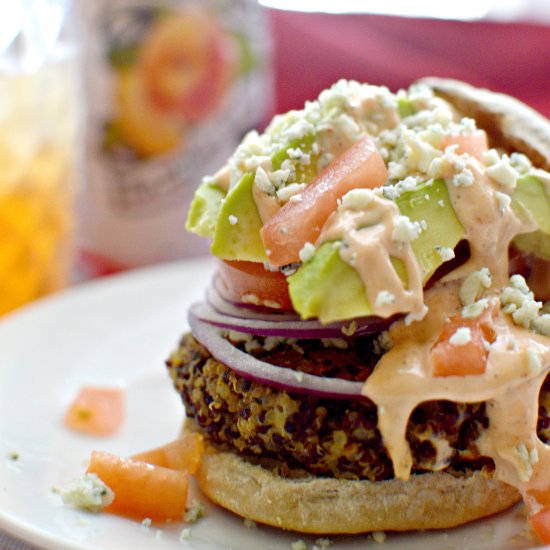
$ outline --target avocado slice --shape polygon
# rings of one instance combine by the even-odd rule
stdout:
[[[293,140],[282,148],[271,157],[272,168],[279,171],[284,161],[290,158],[288,151],[292,149],[300,148],[304,153],[309,153],[311,156],[311,161],[309,165],[304,165],[297,163],[296,168],[296,181],[306,183],[312,181],[316,175],[316,156],[311,153],[315,138],[315,134],[308,134],[303,137]]]
[[[338,248],[334,246],[334,242],[325,242],[315,252],[312,258],[301,266],[296,273],[288,277],[289,292],[293,306],[303,319],[315,317],[326,323],[338,320],[370,315],[372,311],[362,280],[356,270],[341,259]]]
[[[290,296],[295,310],[304,318],[318,317],[324,323],[374,314],[361,278],[355,269],[341,259],[338,248],[331,241],[322,244],[315,252],[310,260],[302,265],[296,272],[288,278]],[[424,284],[444,261],[442,255],[437,252],[438,247],[447,247],[453,249],[465,236],[465,232],[452,207],[444,180],[438,179],[421,184],[414,190],[403,192],[396,200],[401,213],[413,221],[426,220],[426,228],[412,244],[413,251],[418,259]],[[407,284],[407,274],[403,262],[396,258],[390,258],[398,276]]]
[[[189,211],[186,228],[200,236],[213,238],[211,250],[215,256],[228,260],[242,260],[258,262],[265,262],[268,258],[259,234],[262,224],[253,196],[254,173],[250,172],[244,175],[225,197],[223,190],[211,182],[204,182],[197,190]],[[272,156],[271,160],[274,171],[280,169],[284,161],[290,158],[288,149],[299,148],[305,152],[310,152],[315,139],[312,133],[287,144]],[[316,175],[315,155],[312,155],[312,162],[307,165],[296,164],[297,181],[311,181]]]
[[[399,114],[401,118],[405,118],[412,115],[416,113],[416,109],[413,103],[410,98],[406,97],[400,97],[397,102],[397,109]]]
[[[341,259],[338,247],[334,246],[334,242],[330,241],[322,244],[315,252],[312,258],[300,267],[296,273],[288,277],[289,292],[294,308],[303,319],[317,317],[324,323],[364,316],[373,315],[373,310],[369,301],[361,278],[356,270]],[[407,286],[407,274],[403,262],[397,258],[390,258],[397,274]]]
[[[220,209],[215,229],[211,250],[214,255],[222,259],[231,260],[240,260],[256,262],[265,262],[268,258],[260,236],[260,231],[262,224],[253,196],[254,173],[247,173],[241,179],[228,193]]]
[[[190,207],[185,227],[189,231],[202,237],[209,238],[214,237],[216,224],[218,219],[223,200],[226,194],[224,190],[219,187],[212,181],[204,181],[197,189]]]
[[[520,219],[527,220],[533,219],[538,226],[537,230],[533,232],[518,235],[513,242],[518,249],[524,252],[529,253],[546,260],[550,260],[550,201],[544,184],[538,177],[531,175],[526,175],[519,178],[515,189],[512,195],[512,208],[516,214]]]
[[[409,217],[410,221],[426,222],[426,229],[411,243],[413,251],[420,265],[423,283],[426,283],[436,270],[443,262],[442,255],[437,251],[443,248],[454,249],[460,240],[464,239],[466,235],[464,228],[455,213],[449,197],[445,181],[441,179],[435,179],[420,185],[413,190],[404,192],[395,200],[402,214]]]

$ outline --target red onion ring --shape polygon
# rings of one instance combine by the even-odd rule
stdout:
[[[325,325],[316,320],[266,320],[258,317],[252,318],[236,317],[221,313],[206,303],[196,303],[191,308],[192,313],[200,320],[216,327],[259,336],[269,336],[302,339],[337,338],[346,338],[346,334],[342,331],[346,325],[342,323],[329,324]],[[357,327],[353,335],[379,334],[387,325],[387,321],[377,318],[375,322]]]
[[[357,382],[335,378],[327,378],[299,372],[283,367],[279,367],[257,359],[237,348],[220,335],[219,331],[212,325],[199,319],[192,308],[189,313],[189,324],[194,336],[210,353],[216,359],[237,373],[250,380],[284,390],[332,398],[361,398],[362,382]]]
[[[315,319],[309,320],[303,320],[295,313],[272,310],[265,308],[251,308],[246,305],[238,305],[224,299],[213,285],[206,290],[206,300],[213,310],[220,315],[216,318],[210,313],[204,312],[204,320],[208,320],[221,327],[264,336],[283,336],[301,338],[344,338],[351,336],[378,334],[387,328],[399,316],[394,316],[388,319],[372,316],[324,324]],[[353,333],[346,331],[355,322]],[[261,321],[273,325],[262,325]],[[255,325],[252,321],[258,321]],[[255,332],[256,329],[263,332]]]
[[[282,320],[299,321],[300,317],[296,313],[285,311],[280,311],[275,309],[271,310],[247,304],[236,304],[225,299],[216,287],[216,279],[213,285],[209,286],[206,292],[206,298],[209,303],[214,309],[223,314],[233,317],[239,317],[251,319],[256,319],[270,321]]]

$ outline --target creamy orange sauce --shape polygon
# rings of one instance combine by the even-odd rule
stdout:
[[[486,402],[490,428],[484,431],[478,443],[480,452],[496,461],[496,477],[516,487],[524,494],[529,490],[547,488],[549,484],[550,448],[538,439],[536,431],[538,415],[538,397],[542,383],[550,370],[550,342],[548,338],[515,326],[506,315],[500,314],[495,319],[496,340],[490,348],[486,371],[483,375],[469,376],[434,377],[431,373],[432,369],[430,350],[439,335],[445,318],[460,308],[457,283],[448,283],[426,292],[426,299],[430,312],[423,320],[406,328],[402,322],[394,324],[389,333],[395,343],[394,347],[384,355],[365,384],[363,394],[378,405],[378,426],[393,463],[395,474],[399,479],[408,479],[412,465],[412,456],[405,436],[407,424],[412,411],[422,402],[443,399],[465,403]],[[534,368],[528,354],[534,354],[540,360],[540,368]]]
[[[230,188],[230,169],[228,164],[224,165],[212,178],[216,185],[227,193]]]
[[[508,279],[508,249],[511,241],[517,234],[535,230],[537,226],[533,223],[521,222],[509,207],[501,211],[496,194],[499,190],[498,184],[485,174],[480,164],[473,157],[467,165],[473,175],[473,184],[469,186],[455,186],[450,178],[446,178],[446,185],[453,208],[458,218],[464,227],[470,247],[471,258],[458,269],[454,271],[448,276],[446,280],[461,278],[476,270],[487,267],[493,278],[493,283],[497,286],[504,286]]]
[[[395,300],[390,304],[377,304],[376,314],[386,316],[398,312],[419,311],[425,300],[429,312],[423,320],[407,326],[402,320],[393,326],[390,334],[395,344],[382,358],[364,386],[363,393],[378,406],[378,426],[393,464],[396,478],[407,480],[414,461],[405,435],[409,418],[414,409],[423,402],[442,399],[466,403],[485,402],[489,423],[478,443],[480,452],[494,460],[497,478],[518,488],[534,511],[539,506],[532,495],[534,491],[547,491],[550,487],[550,447],[542,443],[537,435],[538,403],[540,388],[550,369],[550,339],[514,325],[509,317],[500,312],[495,319],[496,340],[490,348],[484,375],[433,377],[430,351],[440,334],[446,318],[460,311],[459,287],[462,280],[473,271],[488,267],[492,277],[492,287],[487,294],[494,295],[508,282],[508,247],[516,234],[536,230],[534,223],[521,221],[509,207],[503,208],[498,199],[499,185],[485,174],[484,167],[472,157],[466,165],[473,175],[471,186],[456,186],[451,175],[445,179],[452,206],[465,231],[471,254],[467,262],[449,274],[445,280],[423,295],[420,269],[409,243],[396,243],[391,236],[399,210],[392,201],[376,196],[366,209],[358,211],[341,209],[330,218],[317,243],[335,240],[342,241],[341,258],[355,268],[365,282],[369,302],[374,305],[379,292],[388,290]],[[391,262],[392,257],[401,259],[407,268],[408,288],[399,279]]]
[[[393,239],[396,218],[400,215],[398,206],[393,202],[372,194],[372,199],[366,207],[361,210],[342,210],[329,218],[317,242],[339,241],[343,243],[340,252],[341,258],[356,269],[363,281],[369,281],[365,286],[370,305],[375,306],[377,314],[385,318],[400,312],[411,312],[420,313],[424,306],[423,302],[421,270],[409,242],[400,242]],[[392,257],[401,260],[405,266],[407,277],[406,285],[399,277],[391,261]],[[378,300],[379,292],[387,291],[390,297],[387,301]]]

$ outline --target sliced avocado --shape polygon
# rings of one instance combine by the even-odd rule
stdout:
[[[425,183],[412,190],[403,193],[395,200],[402,214],[409,217],[410,221],[426,222],[426,227],[411,244],[414,253],[420,265],[422,271],[423,283],[427,282],[430,277],[443,262],[442,255],[437,251],[443,248],[454,249],[460,240],[465,239],[465,230],[456,215],[450,201],[445,181],[441,179],[437,179]]]
[[[536,231],[529,233],[519,235],[514,239],[514,243],[517,248],[525,252],[529,253],[546,260],[550,260],[550,201],[544,183],[537,177],[530,175],[518,178],[517,184],[512,196],[512,207],[517,216],[526,221],[533,219],[538,226]]]
[[[189,231],[203,237],[210,238],[214,237],[216,225],[225,194],[223,190],[214,183],[210,181],[204,181],[197,189],[190,207],[185,227]]]
[[[312,181],[316,175],[316,156],[311,153],[313,144],[315,140],[315,136],[312,134],[308,134],[303,137],[296,139],[287,144],[271,157],[272,168],[279,171],[284,161],[290,158],[287,150],[299,148],[305,153],[309,153],[311,156],[311,163],[307,165],[296,164],[296,180],[299,182],[304,182],[306,183]]]
[[[527,175],[518,178],[516,187],[512,195],[512,207],[515,212],[520,218],[530,220],[532,217],[539,227],[539,230],[550,236],[550,200],[547,194],[545,186],[543,182],[535,176],[531,175]]]
[[[215,229],[211,250],[214,255],[220,258],[228,260],[240,260],[256,262],[265,262],[268,258],[260,236],[260,231],[262,224],[253,196],[254,173],[247,173],[241,179],[228,193],[221,207]]]
[[[267,256],[259,235],[262,224],[253,198],[252,189],[254,181],[254,173],[246,173],[227,195],[213,182],[203,182],[196,191],[187,219],[186,228],[200,236],[214,238],[211,249],[213,254],[223,259],[234,259],[261,262],[267,261]],[[298,147],[305,152],[310,152],[315,138],[311,133],[299,139],[293,140],[272,156],[272,166],[274,170],[280,169],[284,161],[290,158],[287,150]],[[306,182],[312,180],[316,174],[316,165],[312,154],[312,162],[308,165],[296,164],[297,180]]]
[[[273,155],[271,159],[273,169],[276,170],[280,169],[284,161],[289,159],[288,149],[300,148],[303,152],[310,152],[314,141],[314,134],[308,134],[300,138],[293,140],[289,143],[281,148],[278,152]]]
[[[514,245],[523,252],[535,256],[544,260],[550,261],[550,240],[549,236],[541,231],[534,231],[536,232],[527,233],[518,235],[513,241]]]
[[[390,260],[396,273],[403,282],[406,289],[408,289],[408,276],[405,263],[400,259],[395,257],[391,257]]]
[[[318,317],[324,323],[374,314],[364,285],[356,270],[341,259],[338,249],[330,242],[322,244],[315,252],[312,258],[301,266],[296,273],[288,278],[290,296],[295,310],[304,318]],[[421,268],[425,283],[433,273],[444,261],[442,255],[437,252],[438,247],[454,249],[458,242],[465,237],[465,231],[455,214],[450,201],[444,180],[434,180],[421,185],[413,190],[402,193],[396,200],[402,214],[408,216],[411,221],[426,221],[426,228],[411,244]],[[403,262],[396,258],[391,258],[395,271],[407,286],[407,273]]]
[[[372,310],[366,294],[364,285],[357,271],[340,258],[339,250],[333,246],[333,242],[325,242],[315,252],[312,258],[301,266],[296,273],[288,277],[289,292],[293,306],[303,319],[315,317],[326,323],[338,320],[370,315]]]
[[[317,249],[311,259],[300,267],[296,273],[288,277],[289,292],[294,309],[305,319],[316,317],[325,323],[362,316],[372,315],[373,311],[361,278],[355,269],[341,259],[339,251],[333,242],[325,242]],[[407,284],[407,274],[403,262],[397,258],[390,258],[398,276]]]
[[[401,118],[405,118],[412,115],[416,113],[416,109],[412,101],[407,97],[400,97],[397,102],[397,109],[399,114]]]

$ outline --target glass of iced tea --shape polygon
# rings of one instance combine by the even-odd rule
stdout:
[[[6,313],[30,301],[61,288],[68,283],[71,271],[74,230],[73,201],[79,144],[77,128],[78,113],[77,20],[74,3],[70,0],[11,0],[2,10],[0,21],[0,314]]]

